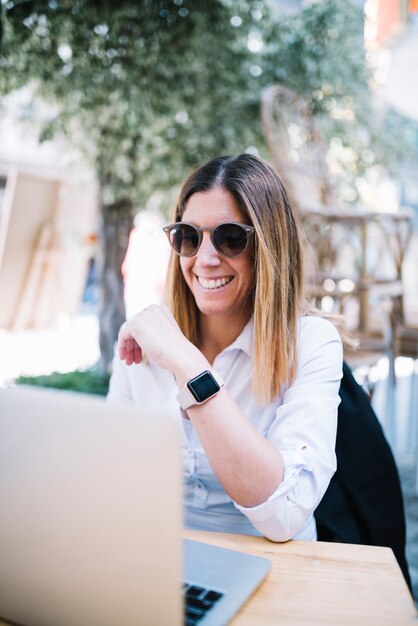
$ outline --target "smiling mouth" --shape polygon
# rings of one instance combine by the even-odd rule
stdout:
[[[234,278],[231,276],[229,277],[225,277],[217,279],[206,279],[201,277],[197,277],[199,283],[201,287],[205,289],[212,290],[218,289],[224,286],[230,282]]]

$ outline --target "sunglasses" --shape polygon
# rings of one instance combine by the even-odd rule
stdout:
[[[237,257],[241,255],[246,251],[249,241],[255,230],[253,226],[232,222],[222,223],[215,227],[197,227],[189,223],[183,222],[178,222],[165,226],[163,229],[167,236],[170,244],[175,252],[181,256],[190,257],[196,255],[203,238],[203,232],[209,232],[212,243],[217,252],[223,256],[231,258]]]

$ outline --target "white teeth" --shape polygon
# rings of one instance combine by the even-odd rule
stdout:
[[[225,285],[231,281],[233,277],[225,277],[218,279],[215,280],[211,279],[209,280],[198,276],[198,280],[201,286],[205,289],[216,289]]]

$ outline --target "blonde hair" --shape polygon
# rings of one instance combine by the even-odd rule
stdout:
[[[303,287],[304,279],[302,241],[299,223],[290,205],[287,193],[279,176],[267,162],[251,154],[242,154],[236,157],[223,156],[206,163],[193,172],[183,184],[175,210],[174,221],[181,221],[188,200],[194,193],[207,191],[215,187],[220,187],[229,192],[248,221],[255,228],[254,255],[255,282],[252,305],[254,323],[252,388],[259,402],[266,405],[279,394],[282,386],[291,384],[295,377],[297,364],[297,342],[298,320],[306,309]],[[167,301],[182,331],[189,340],[197,345],[199,310],[182,274],[178,255],[173,253],[170,262],[167,285]]]

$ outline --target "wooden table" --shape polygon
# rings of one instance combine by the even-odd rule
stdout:
[[[333,543],[293,541],[280,544],[271,542],[263,538],[194,531],[186,531],[185,537],[266,557],[272,559],[272,569],[267,578],[232,622],[231,626],[263,626],[267,625],[330,626],[356,625],[363,626],[398,626],[418,624],[418,616],[413,601],[393,553],[389,548]]]
[[[379,626],[400,626],[418,624],[418,616],[411,596],[392,551],[386,548],[335,543],[292,541],[285,543],[273,543],[263,538],[196,531],[184,531],[184,537],[269,558],[272,562],[272,569],[265,580],[233,620],[231,626]],[[0,621],[0,626],[8,626],[9,623]]]

